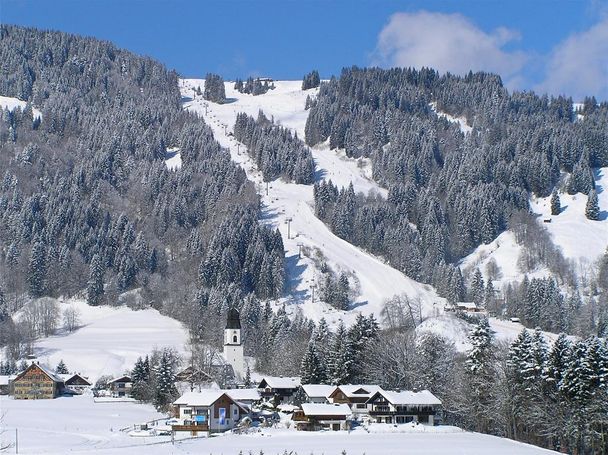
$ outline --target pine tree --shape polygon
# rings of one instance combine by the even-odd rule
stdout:
[[[341,321],[333,337],[329,354],[329,373],[328,378],[330,383],[338,385],[351,382],[353,362],[353,355],[347,332],[344,323]]]
[[[27,278],[29,286],[29,292],[32,297],[40,297],[46,292],[47,269],[46,248],[42,240],[40,239],[35,241],[32,247],[30,260],[28,270],[28,274]]]
[[[58,374],[69,374],[69,371],[66,365],[63,360],[64,359],[61,359],[56,368],[55,371]]]
[[[103,262],[99,254],[95,254],[92,259],[90,266],[89,279],[87,285],[87,303],[90,305],[95,306],[100,304],[103,298],[104,290],[104,286],[103,282],[105,269]]]
[[[245,373],[244,384],[245,388],[247,388],[251,387],[252,383],[251,376],[251,371],[249,365],[247,365],[246,374]]]
[[[160,360],[155,372],[156,384],[154,396],[154,404],[157,409],[164,409],[173,402],[177,395],[177,391],[175,387],[175,376],[173,368],[173,358],[166,350],[161,353]]]
[[[595,190],[591,190],[589,194],[588,199],[586,205],[585,213],[586,217],[590,220],[598,221],[600,212],[599,203],[597,193]]]
[[[307,350],[302,359],[300,368],[301,384],[321,384],[326,382],[327,376],[325,365],[322,359],[318,354],[314,340],[310,339]]]
[[[559,215],[561,212],[561,204],[558,192],[556,187],[556,189],[554,189],[552,193],[550,202],[551,210],[551,214],[554,215]]]

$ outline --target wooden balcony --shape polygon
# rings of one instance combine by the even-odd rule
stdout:
[[[182,431],[197,432],[201,431],[206,432],[209,430],[208,426],[205,422],[205,424],[197,425],[192,424],[188,425],[172,425],[172,430],[175,431]]]

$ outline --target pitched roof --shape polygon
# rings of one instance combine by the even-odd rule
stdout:
[[[23,371],[18,374],[14,379],[15,380],[19,379],[28,371],[34,367],[38,368],[49,377],[52,381],[60,383],[64,382],[62,378],[51,370],[43,366],[38,363],[32,363]]]
[[[328,398],[336,389],[336,385],[316,384],[303,384],[302,388],[308,397],[312,398],[313,397],[321,397]]]
[[[375,385],[355,384],[349,384],[345,385],[341,385],[337,387],[336,392],[338,389],[341,391],[349,398],[361,398],[370,397],[376,393],[383,390],[380,386]],[[331,394],[335,393],[335,391]]]
[[[226,395],[238,406],[245,411],[249,411],[246,407],[233,397],[227,393],[228,391],[217,389],[204,389],[198,392],[187,392],[172,403],[175,405],[196,406],[207,407],[211,406],[220,398],[225,395]]]
[[[234,308],[232,308],[228,311],[226,329],[241,329],[240,316],[238,310]]]
[[[352,412],[348,405],[344,404],[324,404],[306,403],[302,403],[302,410],[306,416],[342,416],[346,417],[352,414]]]
[[[238,401],[255,401],[260,400],[261,396],[259,390],[256,388],[247,388],[245,389],[225,389],[224,392],[230,396],[233,400]]]
[[[177,399],[173,404],[178,405],[201,406],[210,406],[222,396],[225,392],[221,390],[213,389],[206,389],[199,392],[187,392]]]
[[[75,374],[56,374],[64,381],[62,382],[66,383],[75,378],[79,378],[86,382],[87,384],[92,385],[90,381],[86,378],[78,373],[73,373]]]
[[[132,382],[131,378],[127,375],[123,375],[123,376],[118,377],[108,381],[108,383],[121,382]]]
[[[386,391],[382,390],[377,393],[383,395],[392,405],[440,405],[443,403],[428,390],[423,390],[418,392],[408,391],[403,391],[399,392],[393,391]]]
[[[265,381],[268,387],[275,389],[287,389],[296,388],[301,385],[299,377],[272,377],[266,376],[262,378],[258,388],[264,388],[259,386]]]

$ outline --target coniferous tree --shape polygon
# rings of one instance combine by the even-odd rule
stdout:
[[[552,193],[550,202],[551,208],[551,214],[554,215],[559,215],[561,212],[561,205],[559,195],[557,189],[553,189],[555,190]]]
[[[55,371],[58,374],[69,374],[69,371],[66,365],[63,361],[63,359],[61,359],[56,368]]]
[[[301,384],[321,384],[327,382],[327,375],[326,368],[321,356],[318,354],[314,340],[311,340],[308,345],[306,352],[302,360],[300,368]]]
[[[40,239],[33,244],[29,263],[27,280],[29,285],[29,292],[32,297],[39,297],[45,294],[47,282],[47,267],[46,248],[42,240]]]
[[[91,261],[89,275],[89,279],[87,285],[87,303],[94,306],[99,305],[102,301],[104,293],[104,266],[101,257],[96,253]]]
[[[597,194],[595,190],[591,190],[588,197],[585,210],[585,216],[590,220],[598,221],[599,219],[600,210],[599,205],[598,198]]]

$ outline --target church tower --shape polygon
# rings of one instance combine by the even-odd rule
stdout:
[[[224,355],[226,362],[232,366],[237,378],[242,379],[245,375],[245,369],[243,347],[241,341],[241,328],[239,312],[233,308],[229,310],[228,314],[226,327],[224,333]]]

